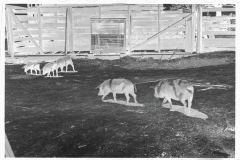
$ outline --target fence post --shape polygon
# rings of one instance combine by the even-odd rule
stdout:
[[[131,26],[132,28],[131,21],[131,7],[132,6],[128,5],[128,40],[127,49],[128,47],[127,55],[130,55],[132,51],[131,46]]]
[[[69,49],[72,54],[73,51],[73,18],[72,11],[72,7],[68,7],[68,11],[69,25]]]
[[[39,40],[39,44],[40,48],[44,49],[43,48],[42,41],[42,26],[41,15],[41,11],[39,6],[38,8],[38,28]],[[42,54],[41,52],[40,54]]]
[[[194,14],[191,18],[187,19],[185,23],[185,52],[191,52],[191,54],[194,50],[195,40],[195,20],[196,16],[195,15],[197,14]],[[196,8],[195,10],[195,5],[192,5],[191,13],[195,12]]]
[[[65,46],[64,51],[64,55],[67,55],[67,42],[68,38],[67,33],[68,27],[67,29],[68,24],[67,26],[68,20],[68,8],[66,8],[66,14],[65,19],[66,17],[65,22],[65,44],[64,48]]]
[[[158,4],[158,32],[162,31],[161,30],[161,9],[162,5]],[[158,53],[162,52],[161,51],[161,35],[158,35]]]
[[[192,8],[191,13],[195,12],[194,16],[192,17],[191,24],[191,52],[194,52],[196,48],[195,47],[195,38],[196,24],[195,25],[196,19],[196,11],[195,13],[196,9],[196,5],[194,4],[192,4]]]
[[[6,12],[4,13],[6,13],[7,31],[7,39],[8,47],[8,51],[12,58],[14,57],[14,51],[13,40],[12,25],[12,19],[10,13],[9,8],[6,8]]]
[[[99,6],[99,12],[98,10],[99,16],[100,19],[101,17],[101,6]]]
[[[202,7],[200,3],[198,6],[198,13],[197,28],[197,53],[201,53],[202,51]]]

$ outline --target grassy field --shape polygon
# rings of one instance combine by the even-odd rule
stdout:
[[[176,60],[164,61],[149,59],[138,59],[127,57],[115,61],[78,59],[74,60],[75,68],[78,73],[59,73],[65,77],[59,78],[46,78],[42,76],[27,75],[23,72],[22,65],[5,65],[5,130],[14,153],[16,157],[127,157],[169,157],[192,158],[223,158],[235,156],[235,130],[223,130],[227,127],[235,127],[235,52],[220,52],[200,55]],[[189,80],[193,83],[197,83],[217,85],[229,85],[233,87],[229,89],[212,89],[201,91],[204,87],[195,86],[195,91],[192,108],[207,114],[209,118],[205,120],[197,118],[188,117],[178,112],[171,112],[167,109],[160,106],[160,100],[153,97],[153,90],[149,87],[154,85],[158,82],[151,82],[165,78],[180,78]],[[146,107],[131,107],[119,104],[105,103],[97,96],[98,90],[94,88],[106,79],[123,77],[137,84],[137,98],[139,103],[143,103]],[[117,99],[125,100],[124,95],[117,95]],[[112,99],[111,93],[105,99]],[[180,102],[175,101],[172,103],[181,105]]]

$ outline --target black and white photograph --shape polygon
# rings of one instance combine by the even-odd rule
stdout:
[[[2,106],[4,120],[2,134],[4,145],[2,157],[9,158],[179,158],[204,158],[237,159],[236,140],[235,127],[240,124],[236,119],[236,53],[237,49],[236,38],[236,15],[237,1],[202,1],[202,3],[194,3],[187,0],[177,1],[141,0],[137,3],[124,0],[105,1],[96,0],[74,1],[69,0],[48,2],[39,0],[13,2],[7,0],[3,3],[1,32],[2,41],[1,60],[3,101]]]

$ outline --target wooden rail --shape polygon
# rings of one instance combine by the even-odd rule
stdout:
[[[192,52],[196,50],[198,53],[213,50],[210,48],[221,49],[235,49],[235,23],[236,17],[234,15],[228,15],[215,17],[201,16],[203,12],[222,12],[223,15],[226,12],[235,12],[235,8],[215,8],[207,9],[203,8],[199,5],[194,13],[183,13],[183,11],[164,11],[161,5],[154,4],[146,5],[139,4],[137,5],[116,4],[108,5],[103,5],[77,5],[39,6],[35,8],[28,8],[6,5],[7,24],[9,53],[13,56],[20,53],[31,54],[44,54],[47,52],[56,52],[66,50],[71,51],[90,51],[91,45],[91,35],[90,18],[126,18],[128,23],[126,25],[128,38],[124,39],[125,47],[129,46],[130,53],[135,50],[154,50],[160,52],[164,50],[182,49],[186,51]],[[192,21],[187,24],[185,22],[196,15],[198,15],[197,19]],[[191,29],[195,25],[197,25],[197,36],[195,39],[195,30]],[[189,29],[185,30],[189,24]],[[27,14],[25,15],[18,15],[20,14]],[[67,8],[68,10],[66,15]]]

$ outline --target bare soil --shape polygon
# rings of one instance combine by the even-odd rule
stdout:
[[[122,59],[113,61],[95,60],[74,60],[75,68],[78,73],[59,73],[65,77],[59,78],[48,78],[41,76],[26,75],[23,71],[22,65],[5,65],[5,131],[14,153],[16,157],[119,157],[123,158],[150,157],[208,158],[223,158],[235,156],[235,132],[231,130],[223,130],[227,127],[235,125],[235,53],[216,53],[196,56],[179,60],[164,61],[148,59],[141,60],[128,58],[130,62]],[[188,117],[178,112],[171,112],[160,105],[161,99],[154,98],[153,91],[150,87],[158,82],[150,82],[164,78],[181,78],[196,83],[224,84],[234,86],[228,90],[214,89],[200,91],[201,87],[194,87],[195,91],[192,108],[206,114],[210,117],[206,120]],[[139,103],[143,103],[145,107],[128,106],[110,103],[105,103],[97,96],[98,90],[94,88],[106,79],[122,77],[128,79],[137,85],[137,98]],[[117,95],[117,99],[125,100],[124,95]],[[149,67],[153,61],[157,64],[155,68]],[[105,99],[112,99],[111,93]],[[175,67],[180,61],[183,65]],[[172,103],[181,105],[180,102],[175,101]],[[136,63],[135,67],[126,68]],[[209,63],[210,59],[217,63]]]

